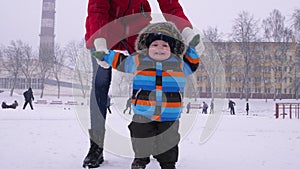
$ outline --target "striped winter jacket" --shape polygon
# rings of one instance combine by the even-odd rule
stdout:
[[[172,54],[172,56],[166,60],[159,62],[152,59],[149,56],[133,55],[126,56],[121,53],[110,50],[110,54],[105,55],[103,60],[109,63],[113,68],[123,72],[134,73],[132,100],[132,107],[135,113],[143,116],[151,120],[158,121],[174,121],[179,119],[182,111],[182,102],[184,89],[186,81],[186,76],[190,75],[197,70],[200,59],[197,53],[192,47],[188,47],[186,53],[182,59]]]

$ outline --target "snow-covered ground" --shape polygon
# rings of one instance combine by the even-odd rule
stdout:
[[[183,113],[181,120],[181,130],[182,136],[180,146],[180,153],[177,169],[298,169],[300,165],[300,119],[274,119],[275,101],[269,100],[250,100],[250,116],[245,116],[245,101],[235,99],[237,115],[232,116],[227,109],[227,101],[226,99],[215,105],[217,112],[213,115],[202,115],[199,110],[192,109],[190,114]],[[21,103],[17,109],[0,109],[0,160],[1,168],[8,169],[80,169],[84,158],[89,148],[89,139],[86,132],[88,125],[88,106],[50,105],[34,104],[34,110],[30,110],[29,105],[26,110],[22,110],[23,99],[21,95],[8,96],[7,91],[0,94],[1,100],[11,104],[14,99]],[[108,169],[129,169],[132,161],[132,155],[127,126],[130,121],[131,115],[122,113],[126,103],[126,98],[113,98],[112,113],[107,116],[107,130],[105,158],[105,163],[99,168]],[[157,161],[153,158],[147,168],[152,169],[159,168]],[[46,101],[59,100],[54,97],[45,96]],[[205,101],[210,104],[209,99],[198,99],[198,103]],[[283,100],[275,102],[299,102],[295,100]],[[74,98],[62,97],[63,103]],[[196,102],[193,100],[185,100],[185,103],[189,101]]]

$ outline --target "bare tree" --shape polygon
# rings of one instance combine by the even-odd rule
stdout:
[[[38,65],[36,55],[33,51],[31,46],[25,44],[24,46],[24,50],[23,54],[21,58],[21,63],[22,61],[21,68],[20,66],[22,72],[26,79],[26,87],[24,88],[28,88],[31,87],[31,81],[32,77],[36,71],[38,67]]]
[[[232,88],[232,87],[236,82],[236,78],[234,77],[237,77],[239,72],[238,70],[234,68],[234,65],[237,65],[239,60],[237,57],[233,52],[235,47],[236,43],[235,43],[228,41],[227,42],[217,43],[218,44],[216,48],[218,52],[224,66],[225,73],[226,77],[226,87],[227,85],[226,92],[228,92],[230,94],[234,92]],[[236,86],[238,86],[237,84]],[[230,95],[229,96],[230,98]]]
[[[223,39],[224,35],[223,33],[219,31],[217,27],[214,28],[210,27],[206,30],[202,32],[204,32],[206,38],[212,42],[213,42],[214,48],[219,56],[223,64],[224,69],[226,77],[226,82],[228,87],[229,86],[226,90],[226,92],[232,93],[231,92],[232,81],[234,76],[237,72],[233,69],[233,65],[235,65],[237,60],[235,55],[233,53],[234,47],[234,43],[233,43],[230,41],[226,41]]]
[[[133,75],[131,74],[121,72],[117,71],[117,73],[116,71],[114,75],[113,73],[113,80],[114,78],[113,82],[114,86],[118,88],[118,91],[114,91],[114,93],[120,96],[124,95],[127,96],[128,94],[128,90],[129,92],[129,96],[131,92],[130,90],[130,86],[132,81]],[[112,89],[114,89],[113,86]]]
[[[274,9],[267,18],[263,20],[264,36],[265,39],[269,42],[279,42],[283,39],[282,38],[284,31],[285,27],[284,26],[285,17],[283,16],[279,10],[275,9]]]
[[[11,87],[10,96],[12,96],[17,83],[17,80],[21,72],[21,59],[24,52],[23,47],[24,49],[24,43],[20,40],[16,40],[18,41],[12,41],[9,47],[8,45],[3,51],[3,62],[2,66],[4,70],[8,72],[9,76],[12,77],[12,83]]]
[[[38,74],[40,79],[41,85],[41,91],[40,98],[42,98],[44,94],[45,85],[46,79],[48,79],[51,74],[51,70],[53,66],[54,62],[53,61],[54,57],[53,55],[54,53],[49,49],[43,49],[45,50],[40,50],[40,52],[44,52],[39,54],[39,70]],[[47,48],[45,44],[44,48]],[[48,45],[51,46],[51,44]]]
[[[207,40],[211,42],[222,42],[223,40],[223,34],[221,31],[220,33],[217,27],[212,28],[214,27],[209,27],[205,30],[203,30],[204,35]]]
[[[261,43],[259,47],[259,52],[261,56],[261,61],[257,63],[259,66],[263,67],[263,70],[260,72],[262,75],[261,79],[262,77],[263,91],[263,97],[265,100],[266,103],[268,98],[268,93],[270,93],[270,89],[272,85],[271,80],[271,67],[269,63],[271,62],[271,58],[269,50],[270,44],[268,43]]]
[[[295,9],[292,15],[292,25],[294,32],[295,39],[297,44],[296,47],[296,52],[295,69],[295,95],[296,99],[299,99],[300,95],[299,96],[300,90],[300,9]]]
[[[292,15],[292,27],[294,28],[294,32],[296,40],[299,45],[300,41],[300,9],[295,9]]]
[[[87,96],[89,89],[88,91],[88,86],[92,85],[91,84],[91,74],[92,76],[91,68],[92,68],[90,55],[88,50],[85,48],[85,44],[83,40],[79,42],[73,41],[68,43],[65,48],[66,54],[66,55],[69,59],[69,66],[74,69],[74,73],[75,71],[73,86],[79,87],[84,98]]]
[[[256,42],[259,41],[258,36],[259,31],[258,24],[258,20],[255,19],[253,15],[249,15],[251,13],[244,11],[240,13],[239,13],[237,18],[234,19],[234,23],[231,36],[234,42],[239,42],[238,47],[239,50],[243,59],[243,64],[242,62],[243,67],[242,71],[243,73],[242,86],[241,99],[244,92],[246,93],[246,102],[249,99],[251,86],[250,85],[250,75],[251,67],[253,62],[251,61],[254,59],[254,55],[257,44]]]
[[[60,91],[61,83],[60,78],[61,80],[62,73],[66,58],[65,55],[65,50],[61,49],[61,48],[58,44],[56,45],[55,46],[54,53],[54,57],[53,59],[54,63],[52,68],[52,72],[55,79],[57,83],[58,93],[57,92],[57,97],[60,98]]]
[[[204,66],[208,73],[211,86],[211,105],[213,105],[214,105],[215,93],[217,93],[220,95],[217,97],[224,97],[226,96],[225,87],[226,83],[225,74],[225,69],[226,65],[223,61],[224,52],[227,51],[228,47],[222,38],[223,37],[223,33],[219,31],[217,27],[208,27],[208,29],[203,31],[207,42],[205,44],[205,52],[203,52],[207,55],[206,59],[203,59]],[[214,112],[213,107],[214,106],[211,106],[211,108],[210,112],[212,113]]]
[[[293,60],[291,57],[290,52],[294,48],[294,44],[292,42],[293,37],[293,33],[291,29],[286,27],[283,34],[282,39],[281,45],[277,48],[280,52],[277,52],[275,53],[280,55],[276,57],[278,58],[280,64],[277,66],[281,66],[281,69],[279,69],[279,74],[280,74],[279,78],[280,88],[280,93],[279,98],[282,99],[283,87],[283,83],[287,81],[287,79],[294,79],[295,74],[293,73],[295,72],[291,71],[295,69],[295,64],[290,64],[295,62]],[[292,88],[293,82],[291,82],[287,87]],[[280,53],[281,51],[281,55]]]
[[[274,97],[273,98],[275,101],[278,96],[281,100],[282,94],[282,86],[283,81],[285,78],[289,78],[292,74],[290,72],[285,70],[287,66],[288,68],[289,66],[289,70],[294,69],[294,66],[290,65],[291,61],[288,56],[288,52],[291,48],[292,37],[293,33],[291,29],[285,27],[285,18],[278,9],[274,9],[267,18],[263,20],[264,36],[264,40],[268,42],[273,42],[272,49],[268,50],[270,51],[271,59],[271,69],[273,70],[274,74],[274,79],[271,79],[271,83],[273,84]]]
[[[4,58],[3,60],[4,55],[3,57],[4,53],[5,46],[1,44],[0,49],[0,73],[1,73],[3,68],[2,64],[4,63]]]
[[[296,99],[299,99],[300,97],[300,44],[298,43],[297,42],[296,48],[296,52],[295,57],[296,55],[295,66],[295,95]]]

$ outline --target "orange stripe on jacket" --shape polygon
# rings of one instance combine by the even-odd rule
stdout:
[[[151,71],[141,70],[139,71],[137,71],[136,75],[140,75],[149,76],[156,76],[156,72],[155,71]]]
[[[135,63],[136,67],[138,67],[140,63],[139,60],[139,55],[136,55],[135,58]]]
[[[152,120],[159,121],[161,121],[161,116],[157,115],[153,115],[152,118]]]
[[[117,52],[114,59],[112,63],[112,67],[116,69],[118,65],[117,64],[119,60],[120,53],[118,52]]]
[[[175,108],[182,107],[182,103],[180,102],[162,102],[162,107],[173,108]],[[139,100],[138,100],[136,104],[146,106],[156,106],[156,101]],[[133,105],[135,103],[135,99],[133,99],[132,101]]]
[[[157,90],[162,91],[162,86],[158,86],[157,84],[156,89]]]
[[[132,101],[133,104],[135,104],[135,101],[137,105],[138,103],[138,105],[149,106],[155,106],[156,105],[156,101],[141,100],[136,100],[138,101],[137,102],[136,101],[134,98]]]
[[[137,71],[136,75],[152,76],[156,76],[156,71],[152,71],[140,70],[141,71]],[[183,72],[162,72],[162,76],[172,76],[183,77],[185,76]]]
[[[197,64],[200,62],[200,58],[191,58],[190,56],[186,55],[185,56],[187,57],[185,57],[190,63]]]
[[[162,72],[162,76],[171,76],[184,77],[185,76],[183,72]]]
[[[173,108],[175,108],[182,107],[182,103],[180,102],[163,102],[162,105],[162,107]]]

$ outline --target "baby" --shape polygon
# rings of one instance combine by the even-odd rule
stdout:
[[[125,55],[121,53],[110,50],[107,53],[94,51],[93,55],[100,62],[104,61],[110,64],[113,68],[123,72],[134,73],[131,101],[134,114],[132,121],[129,126],[133,150],[135,154],[135,158],[132,164],[132,169],[144,169],[149,162],[151,154],[158,161],[162,169],[175,169],[175,165],[178,159],[178,144],[180,140],[180,135],[178,131],[179,127],[179,120],[182,109],[183,94],[186,81],[186,76],[190,75],[197,70],[200,59],[194,47],[199,43],[200,36],[198,35],[193,39],[193,43],[190,43],[188,47],[184,45],[182,36],[175,25],[170,22],[162,22],[160,23],[151,24],[141,31],[136,42],[136,49],[137,53],[133,55]]]

